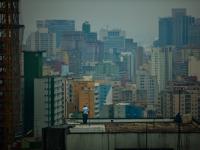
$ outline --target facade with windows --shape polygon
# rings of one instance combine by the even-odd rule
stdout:
[[[69,31],[75,31],[75,21],[73,20],[39,20],[35,23],[37,24],[37,28],[48,28],[49,32],[56,34],[56,48],[60,48],[61,44],[62,37],[64,32]]]
[[[167,82],[172,80],[172,76],[173,62],[173,57],[172,53],[173,51],[173,47],[165,47],[163,48],[153,48],[151,52],[151,74],[156,77],[159,88],[159,92],[163,90],[165,87]]]
[[[121,51],[125,49],[125,31],[119,30],[120,29],[115,29],[111,30],[101,29],[100,32],[100,38],[104,43],[104,59],[107,60],[112,60],[113,54],[117,52],[119,53]]]
[[[197,120],[200,120],[200,82],[199,82],[195,80],[191,81],[192,80],[184,80],[182,81],[178,81],[170,82],[166,89],[161,95],[161,110],[164,118],[170,118],[175,117],[175,116],[179,111],[182,116],[186,115],[186,114],[191,116],[192,117]]]
[[[30,51],[45,51],[47,56],[55,56],[56,52],[56,37],[55,33],[49,33],[48,28],[40,28],[35,32],[31,33],[27,39],[26,44],[26,49]]]
[[[64,84],[63,79],[62,77],[58,77],[48,76],[50,77],[46,77],[36,78],[34,80],[34,136],[37,137],[41,137],[42,133],[42,128],[47,127],[63,124],[64,118],[65,101],[64,100]]]
[[[158,98],[158,85],[156,79],[156,77],[151,75],[151,74],[144,70],[140,70],[138,71],[137,72],[137,77],[136,81],[137,89],[138,90],[141,92],[143,98],[146,98],[147,103],[150,102],[155,102]]]

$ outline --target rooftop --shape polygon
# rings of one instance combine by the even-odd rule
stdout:
[[[112,119],[114,120],[106,119],[96,119],[88,121],[88,124],[82,124],[78,121],[82,121],[79,119],[70,122],[69,121],[67,125],[60,126],[58,127],[65,128],[69,127],[69,133],[120,133],[147,133],[145,132],[152,133],[177,133],[178,131],[178,125],[172,120],[174,119]],[[180,127],[181,132],[184,133],[200,133],[200,125],[193,121],[192,122],[182,123]]]

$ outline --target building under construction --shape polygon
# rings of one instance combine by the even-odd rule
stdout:
[[[20,103],[21,99],[20,94],[20,78],[21,73],[20,68],[21,64],[20,60],[21,54],[21,50],[22,36],[23,26],[19,24],[19,0],[0,0],[0,149],[4,150],[11,149],[11,145],[12,145],[17,135],[18,130],[20,127]]]

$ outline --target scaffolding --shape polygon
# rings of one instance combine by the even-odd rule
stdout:
[[[20,122],[20,98],[21,100],[20,91],[20,78],[21,73],[20,69],[21,63],[20,59],[21,55],[21,41],[20,36],[21,28],[23,31],[23,26],[19,24],[19,0],[0,0],[0,145],[1,149],[5,150],[10,149],[15,139],[16,133],[19,127]]]

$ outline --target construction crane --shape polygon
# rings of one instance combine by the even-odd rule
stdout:
[[[20,79],[21,72],[20,70],[21,62],[20,64],[21,50],[21,44],[20,33],[23,26],[19,24],[19,0],[0,0],[0,149],[5,150],[11,149],[11,147],[15,139],[16,133],[19,127],[20,107]]]

